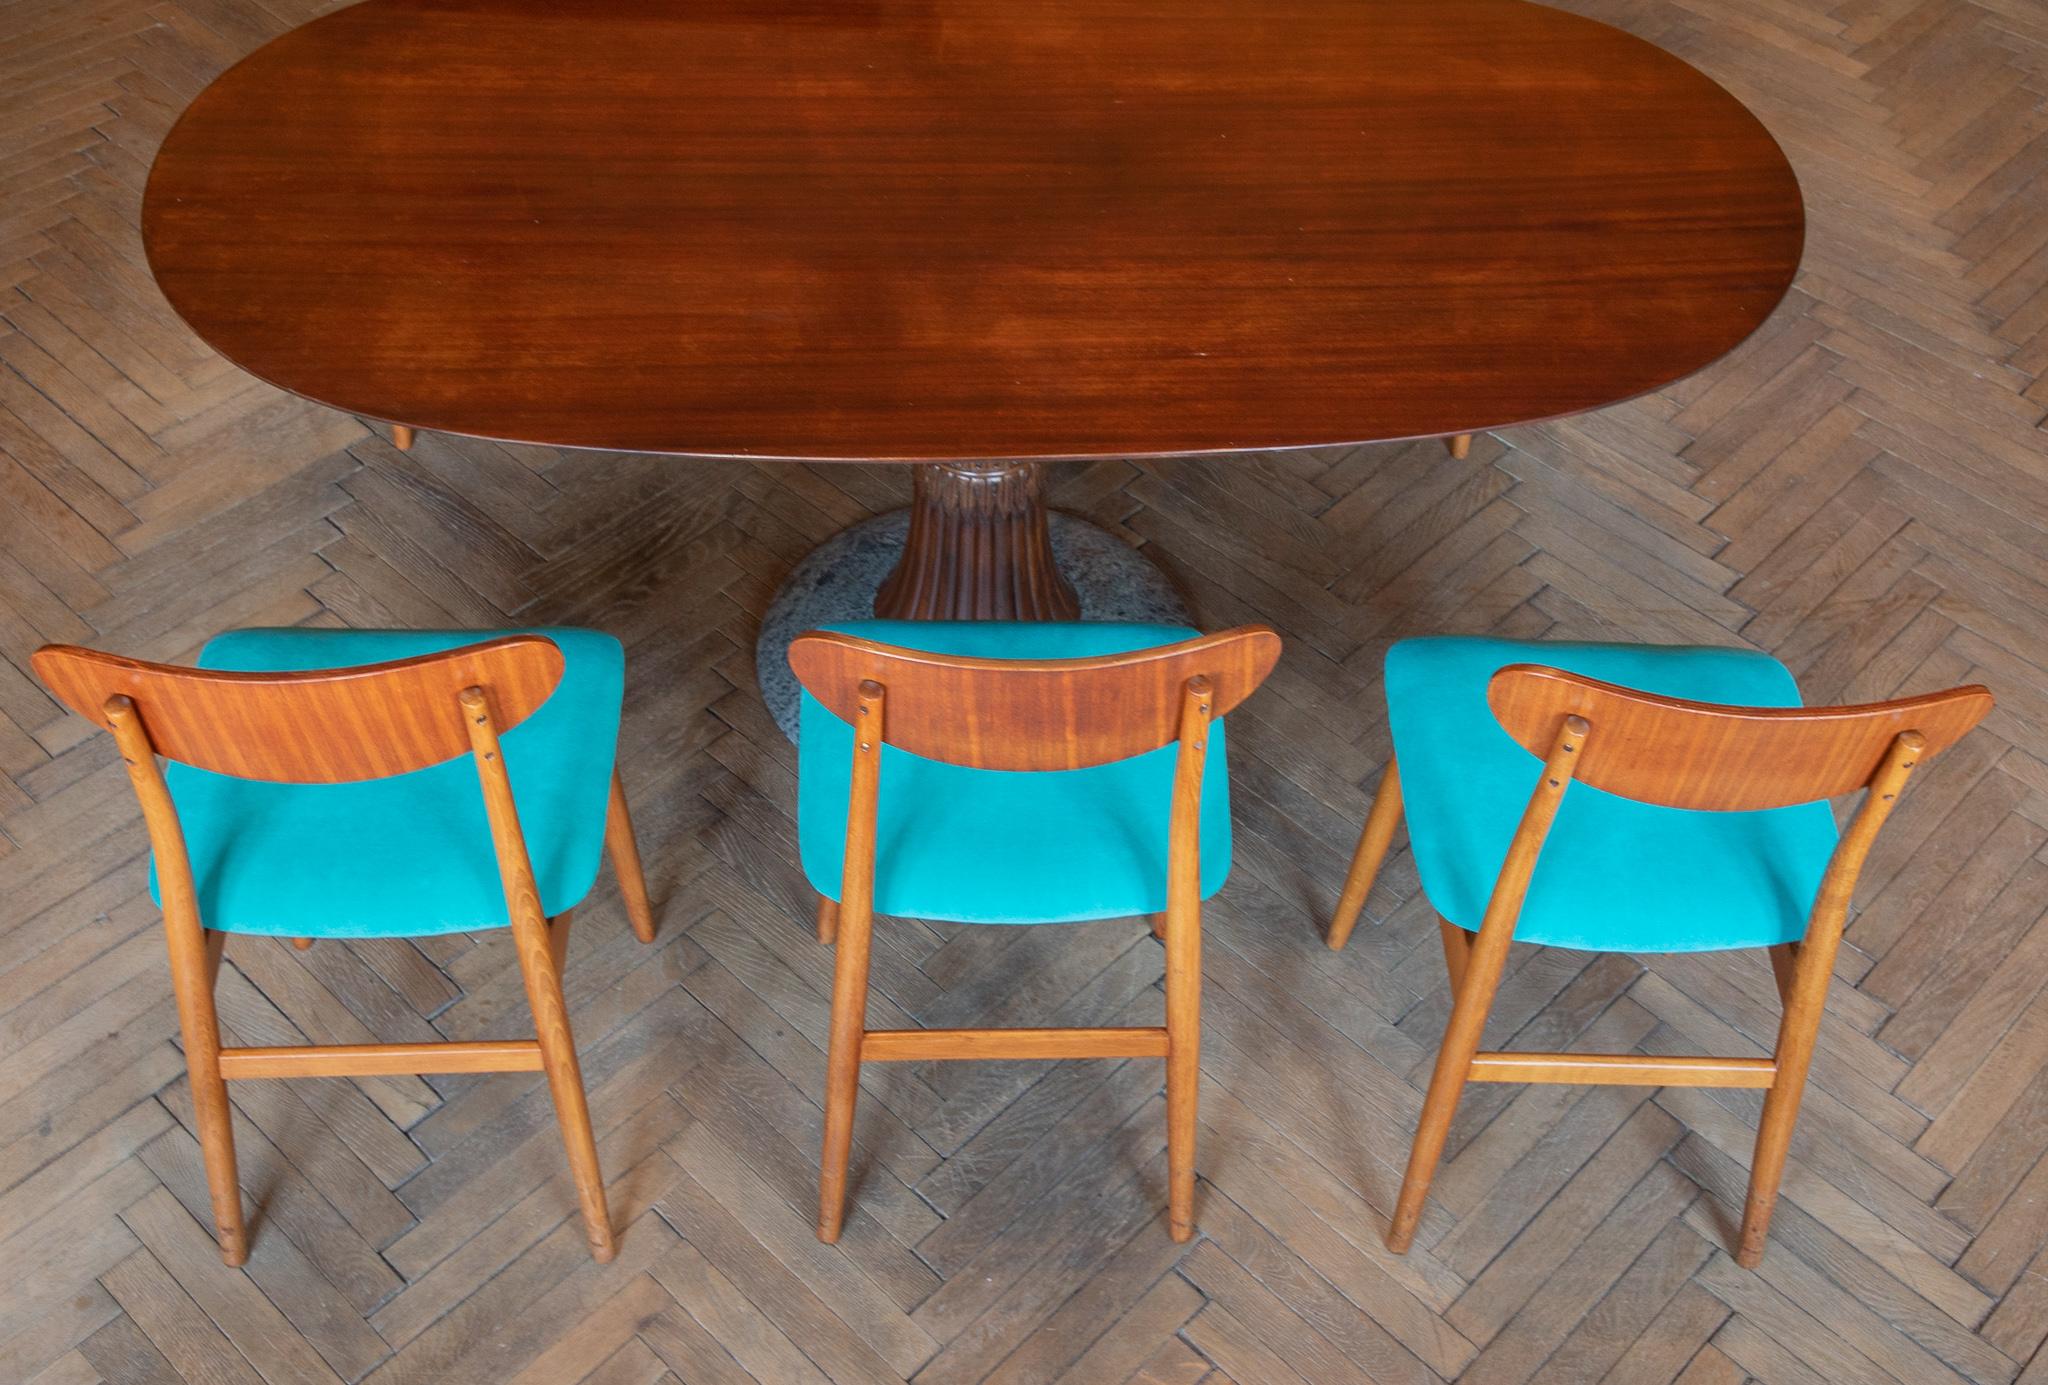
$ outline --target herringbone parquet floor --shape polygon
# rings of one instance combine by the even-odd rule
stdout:
[[[1758,337],[1703,376],[1602,414],[1482,439],[1462,464],[1431,444],[1163,465],[1114,462],[1063,469],[1055,500],[1157,550],[1190,584],[1207,625],[1273,621],[1289,653],[1232,738],[1241,828],[1237,874],[1209,915],[1199,1240],[1183,1249],[1164,1235],[1161,1066],[1143,1062],[875,1069],[861,1113],[857,1215],[836,1250],[810,1239],[829,968],[792,855],[792,761],[751,686],[753,628],[778,577],[814,542],[906,494],[900,473],[574,454],[428,437],[408,456],[346,417],[256,385],[196,342],[151,288],[134,229],[145,167],[172,117],[224,64],[325,7],[320,0],[9,0],[0,7],[0,1248],[0,1381],[87,1382],[1069,1381],[2048,1382],[2048,582],[2048,11],[2039,0],[1579,0],[1706,68],[1765,116],[1803,176],[1812,230],[1799,287]],[[44,639],[178,659],[212,631],[241,623],[482,624],[598,622],[627,639],[632,665],[624,764],[664,921],[658,948],[633,943],[609,882],[581,916],[569,983],[624,1250],[606,1269],[586,1261],[544,1090],[533,1075],[238,1086],[245,1185],[260,1217],[246,1273],[214,1257],[139,822],[109,740],[62,716],[25,671]],[[1757,1107],[1754,1094],[1615,1088],[1474,1091],[1415,1254],[1391,1258],[1378,1243],[1447,999],[1431,917],[1398,856],[1345,954],[1318,939],[1388,741],[1375,670],[1389,640],[1416,631],[1752,643],[1788,659],[1814,699],[1857,700],[1981,679],[2003,699],[1992,721],[1918,781],[1867,874],[1769,1258],[1752,1275],[1725,1254]],[[503,936],[373,946],[232,944],[223,977],[224,1016],[242,1043],[514,1035],[525,1011]],[[878,1023],[1107,1022],[1160,1012],[1161,950],[1136,923],[1007,932],[893,922],[877,936]],[[1501,1044],[1760,1052],[1776,1009],[1761,959],[1603,957],[1525,950],[1497,1009]]]

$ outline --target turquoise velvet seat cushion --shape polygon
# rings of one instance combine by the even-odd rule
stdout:
[[[1425,894],[1440,916],[1476,932],[1516,827],[1543,763],[1511,740],[1487,706],[1487,684],[1498,668],[1517,663],[1543,664],[1638,690],[1712,703],[1781,707],[1802,705],[1797,685],[1783,663],[1759,653],[1732,649],[1506,641],[1487,638],[1433,637],[1397,642],[1385,658],[1386,693],[1413,851]],[[1535,871],[1515,934],[1516,940],[1596,951],[1677,952],[1771,945],[1803,938],[1809,909],[1838,837],[1832,815],[1824,801],[1757,812],[1702,812],[1645,804],[1575,783],[1568,788]]]
[[[881,914],[972,923],[1052,923],[1152,914],[1165,909],[1169,813],[1177,749],[1173,744],[1124,760],[1072,771],[1024,772],[977,769],[926,759],[885,744],[880,767],[875,908]],[[1156,647],[1195,637],[1198,631],[1172,626],[1108,623],[905,622],[875,620],[833,625],[829,629],[905,648],[987,658],[1070,659]],[[802,695],[799,734],[799,834],[802,865],[813,886],[831,900],[840,897],[853,746],[853,730],[807,692]],[[1224,725],[1214,724],[1204,776],[1200,823],[1200,879],[1204,899],[1221,889],[1230,867],[1231,838]],[[905,714],[885,703],[885,718]],[[944,709],[922,709],[919,715],[944,715]]]
[[[173,762],[165,774],[186,835],[204,925],[228,932],[332,938],[417,936],[509,925],[473,756],[465,755],[409,774],[346,784],[286,784],[240,779]],[[357,666],[432,653],[518,632],[545,635],[561,647],[566,668],[557,689],[534,714],[502,736],[503,753],[544,908],[550,917],[576,905],[589,892],[599,867],[622,704],[625,658],[616,638],[591,630],[392,631],[293,628],[232,631],[209,641],[197,662],[204,669],[278,671]],[[150,889],[160,900],[153,867]]]

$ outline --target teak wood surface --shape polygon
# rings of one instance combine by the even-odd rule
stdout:
[[[799,681],[833,714],[858,727],[865,682],[889,688],[894,703],[915,710],[890,720],[880,734],[887,743],[928,759],[994,770],[1039,771],[1076,769],[1142,754],[1173,742],[1180,733],[1179,691],[1191,677],[1209,678],[1215,718],[1235,708],[1270,675],[1279,658],[1281,639],[1270,627],[1248,626],[1156,648],[1071,660],[999,660],[930,653],[833,632],[811,631],[791,642],[790,663]]]
[[[919,461],[1191,453],[1456,434],[1590,409],[1664,385],[1714,360],[1757,328],[1788,289],[1804,239],[1800,188],[1773,137],[1733,96],[1684,62],[1625,32],[1524,0],[1190,0],[1165,11],[1106,0],[623,3],[565,9],[551,0],[366,0],[283,35],[223,75],[194,101],[158,152],[142,213],[149,262],[172,305],[220,353],[266,381],[340,408],[414,428],[554,445],[676,453]]]
[[[395,776],[449,760],[471,749],[461,721],[447,712],[464,688],[491,688],[499,728],[509,731],[530,716],[554,691],[564,670],[561,651],[544,637],[525,634],[377,665],[295,672],[251,672],[199,669],[153,663],[75,646],[46,646],[31,656],[33,669],[54,694],[80,713],[95,719],[109,696],[126,695],[147,706],[150,738],[156,754],[217,773],[274,782],[335,783]]]

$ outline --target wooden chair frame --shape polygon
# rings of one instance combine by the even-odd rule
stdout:
[[[814,631],[791,648],[791,663],[804,685],[836,712],[843,706],[856,733],[840,901],[820,898],[818,940],[835,946],[817,1237],[830,1244],[841,1236],[861,1064],[886,1061],[1163,1057],[1166,1061],[1170,1236],[1184,1243],[1194,1236],[1194,1161],[1200,1038],[1200,810],[1210,726],[1264,681],[1278,657],[1279,638],[1265,627],[1250,627],[1158,649],[1080,660],[1006,661],[940,656]],[[871,1030],[866,1027],[881,760],[885,742],[925,756],[986,768],[1072,769],[1178,744],[1169,823],[1167,909],[1149,925],[1166,946],[1164,1026]],[[946,707],[954,721],[912,714],[890,722],[891,686],[909,708]]]
[[[561,652],[541,637],[518,636],[434,655],[356,669],[267,674],[227,674],[133,661],[73,647],[47,646],[33,657],[37,672],[64,702],[111,730],[140,804],[155,858],[175,997],[220,1251],[227,1265],[241,1265],[249,1254],[226,1082],[257,1078],[542,1071],[553,1098],[593,1258],[608,1263],[617,1251],[561,978],[573,911],[545,918],[498,738],[543,702],[561,676]],[[174,746],[185,753],[170,756],[223,772],[294,782],[338,782],[402,772],[468,752],[475,760],[517,955],[535,1025],[535,1039],[232,1048],[221,1043],[214,991],[228,932],[205,927],[181,823],[157,757]],[[634,931],[643,943],[655,940],[655,924],[621,781],[613,768],[604,839]],[[396,699],[414,736],[401,748],[353,743]],[[165,731],[155,739],[143,705],[154,694],[163,699]],[[444,712],[433,711],[435,685],[445,694]]]
[[[1735,1258],[1747,1269],[1760,1264],[1851,897],[1872,844],[1914,768],[1973,727],[1991,707],[1990,693],[1977,686],[1867,707],[1779,709],[1729,708],[1649,695],[1526,664],[1502,669],[1491,682],[1488,698],[1505,729],[1544,762],[1476,934],[1438,920],[1454,1000],[1385,1242],[1404,1253],[1412,1242],[1463,1088],[1468,1081],[1733,1087],[1766,1089]],[[1533,872],[1566,790],[1576,779],[1626,797],[1678,807],[1732,811],[1780,806],[1868,789],[1863,802],[1838,844],[1814,900],[1804,938],[1768,949],[1783,1010],[1773,1054],[1769,1058],[1482,1051],[1479,1045]],[[1345,945],[1389,848],[1403,809],[1398,763],[1390,758],[1352,860],[1327,940],[1333,950]]]

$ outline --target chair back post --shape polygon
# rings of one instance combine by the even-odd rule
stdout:
[[[827,1054],[826,1097],[822,1135],[817,1236],[827,1244],[837,1242],[843,1225],[847,1171],[860,1067],[869,1038],[865,1023],[870,954],[881,753],[887,731],[885,685],[865,677],[854,687],[853,756],[839,900],[834,917],[834,971]]]
[[[550,956],[547,922],[504,761],[497,725],[489,696],[482,686],[469,686],[457,695],[475,764],[516,947],[524,957],[532,946]]]
[[[204,947],[203,926],[198,910],[196,888],[181,820],[162,773],[153,743],[132,698],[117,693],[106,700],[103,720],[113,736],[139,804],[154,856],[167,931],[180,932],[188,930]]]
[[[1214,684],[1208,676],[1197,674],[1184,683],[1179,708],[1176,765],[1169,822],[1167,901],[1164,938],[1166,974],[1167,1110],[1169,1156],[1169,1229],[1172,1239],[1183,1243],[1193,1237],[1194,1147],[1197,1120],[1196,1095],[1199,1077],[1201,944],[1200,927],[1200,811],[1214,701]]]
[[[1569,715],[1562,717],[1541,774],[1516,829],[1482,919],[1479,937],[1482,944],[1491,931],[1503,935],[1502,949],[1511,936],[1536,865],[1567,788],[1576,776],[1577,759],[1591,732],[1591,724],[1581,716]]]
[[[1169,941],[1172,919],[1177,913],[1185,917],[1199,908],[1200,885],[1199,844],[1200,811],[1213,703],[1213,684],[1206,675],[1196,675],[1185,683],[1179,709],[1176,764],[1169,821],[1168,890]]]
[[[1927,740],[1918,732],[1908,730],[1896,736],[1869,782],[1866,798],[1832,856],[1810,915],[1806,942],[1814,941],[1815,929],[1830,930],[1839,938],[1853,894],[1874,839],[1892,812],[1906,782],[1924,755]]]
[[[881,751],[887,732],[885,720],[885,686],[871,679],[862,679],[856,690],[852,769],[842,872],[840,918],[842,928],[852,915],[864,921],[871,917],[875,873]]]
[[[208,938],[197,903],[197,892],[181,821],[158,762],[155,748],[135,702],[124,694],[107,697],[103,711],[139,803],[155,859],[170,967],[196,1120],[208,1149],[205,1163],[217,1241],[226,1264],[239,1266],[247,1256],[246,1231],[240,1215],[238,1167],[230,1137],[231,1119],[220,1063],[221,1041],[213,993],[219,954]]]
[[[473,684],[459,692],[457,701],[479,778],[514,941],[545,1074],[556,1109],[570,1169],[582,1209],[587,1243],[597,1262],[608,1263],[616,1254],[582,1078],[560,977],[556,935],[551,931],[524,837],[500,743],[497,714],[491,693]]]
[[[1775,1067],[1759,1127],[1736,1257],[1739,1264],[1752,1269],[1760,1262],[1793,1130],[1810,1067],[1848,907],[1868,852],[1910,775],[1926,754],[1927,740],[1920,732],[1909,730],[1895,736],[1870,779],[1865,799],[1833,854],[1809,916],[1807,930],[1794,955],[1790,985],[1783,990],[1783,1011],[1773,1055]]]

